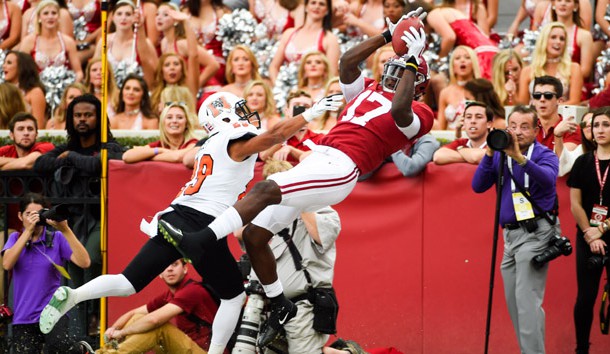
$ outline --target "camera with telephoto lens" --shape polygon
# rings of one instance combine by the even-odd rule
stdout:
[[[555,235],[550,239],[548,248],[538,255],[532,258],[531,262],[534,267],[538,269],[543,267],[546,263],[562,255],[567,256],[572,253],[572,246],[569,239],[563,236]]]
[[[506,130],[499,129],[495,129],[490,132],[489,133],[486,140],[488,146],[494,150],[499,151],[503,150],[510,146],[513,143],[512,139],[512,135]]]
[[[594,254],[586,260],[586,264],[588,269],[592,270],[601,268],[602,267],[608,263],[609,256],[607,247],[605,247],[605,253],[604,255],[600,254]]]
[[[66,220],[70,215],[67,205],[63,204],[59,204],[49,209],[47,208],[42,209],[38,212],[40,217],[40,219],[37,224],[38,225],[47,226],[47,219],[59,222]]]
[[[237,333],[236,342],[231,354],[241,353],[248,354],[257,354],[257,339],[261,324],[264,305],[265,305],[264,290],[260,282],[251,279],[245,286],[245,290],[248,295],[248,299],[244,308],[241,323]]]

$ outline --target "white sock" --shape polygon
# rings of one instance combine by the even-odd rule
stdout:
[[[76,289],[74,289],[74,293],[76,296],[76,302],[79,303],[88,300],[111,296],[128,296],[134,294],[135,290],[133,286],[123,274],[113,274],[109,275],[103,275],[99,276]]]
[[[242,218],[234,207],[230,207],[216,218],[213,222],[209,224],[209,228],[214,232],[216,236],[219,240],[225,237],[229,234],[243,226]]]
[[[212,328],[212,336],[208,354],[222,354],[234,331],[237,325],[239,318],[246,296],[245,292],[243,292],[236,297],[226,300],[221,298],[221,303],[213,321]]]
[[[283,293],[283,288],[281,283],[279,279],[276,280],[276,281],[271,284],[266,285],[262,285],[265,292],[268,298],[272,298],[277,296]]]

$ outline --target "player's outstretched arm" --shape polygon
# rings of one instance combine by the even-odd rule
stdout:
[[[251,155],[268,149],[277,144],[284,142],[310,121],[321,116],[327,111],[337,111],[343,103],[343,96],[340,94],[335,94],[323,98],[317,102],[310,108],[295,117],[281,121],[273,126],[271,129],[257,136],[247,140],[233,142],[229,148],[229,153],[232,158],[237,161],[241,161]]]
[[[404,57],[407,62],[407,66],[399,83],[392,102],[391,114],[397,125],[402,128],[410,126],[413,121],[412,103],[414,98],[415,90],[415,85],[414,85],[420,62],[425,59],[421,55],[425,49],[426,41],[426,37],[423,27],[419,31],[415,28],[411,27],[400,36],[405,42],[408,49],[407,53]]]

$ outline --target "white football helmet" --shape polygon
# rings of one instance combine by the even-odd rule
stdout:
[[[198,114],[199,124],[211,134],[227,128],[232,128],[238,126],[242,123],[248,123],[257,128],[261,127],[258,112],[251,112],[247,106],[245,100],[231,93],[225,92],[217,92],[205,99],[200,108]]]

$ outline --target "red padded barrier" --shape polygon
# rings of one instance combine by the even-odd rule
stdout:
[[[353,193],[336,208],[342,218],[342,231],[338,243],[335,283],[340,303],[339,336],[355,340],[367,347],[394,347],[406,353],[483,353],[495,202],[495,193],[493,189],[481,195],[473,193],[469,184],[476,167],[464,164],[442,166],[428,165],[424,174],[414,178],[404,178],[392,164],[387,164],[370,180],[358,183]],[[111,161],[109,176],[109,273],[120,272],[147,238],[138,230],[141,217],[149,218],[157,211],[166,207],[192,172],[181,165],[151,162],[126,165],[119,161]],[[574,255],[553,261],[550,269],[544,306],[547,316],[547,353],[572,353],[575,347],[572,313],[576,291]],[[490,340],[490,354],[518,353],[518,346],[506,308],[499,266],[502,249],[502,237],[500,233]],[[159,279],[134,297],[109,299],[109,320],[111,324],[122,313],[145,302],[164,288]],[[564,234],[573,240],[575,233],[575,224],[569,209],[569,193],[564,179],[559,179],[561,220]],[[610,339],[600,334],[597,320],[598,302],[592,333],[592,354],[607,353],[610,346]],[[229,243],[237,258],[240,253],[237,244],[232,238]]]

